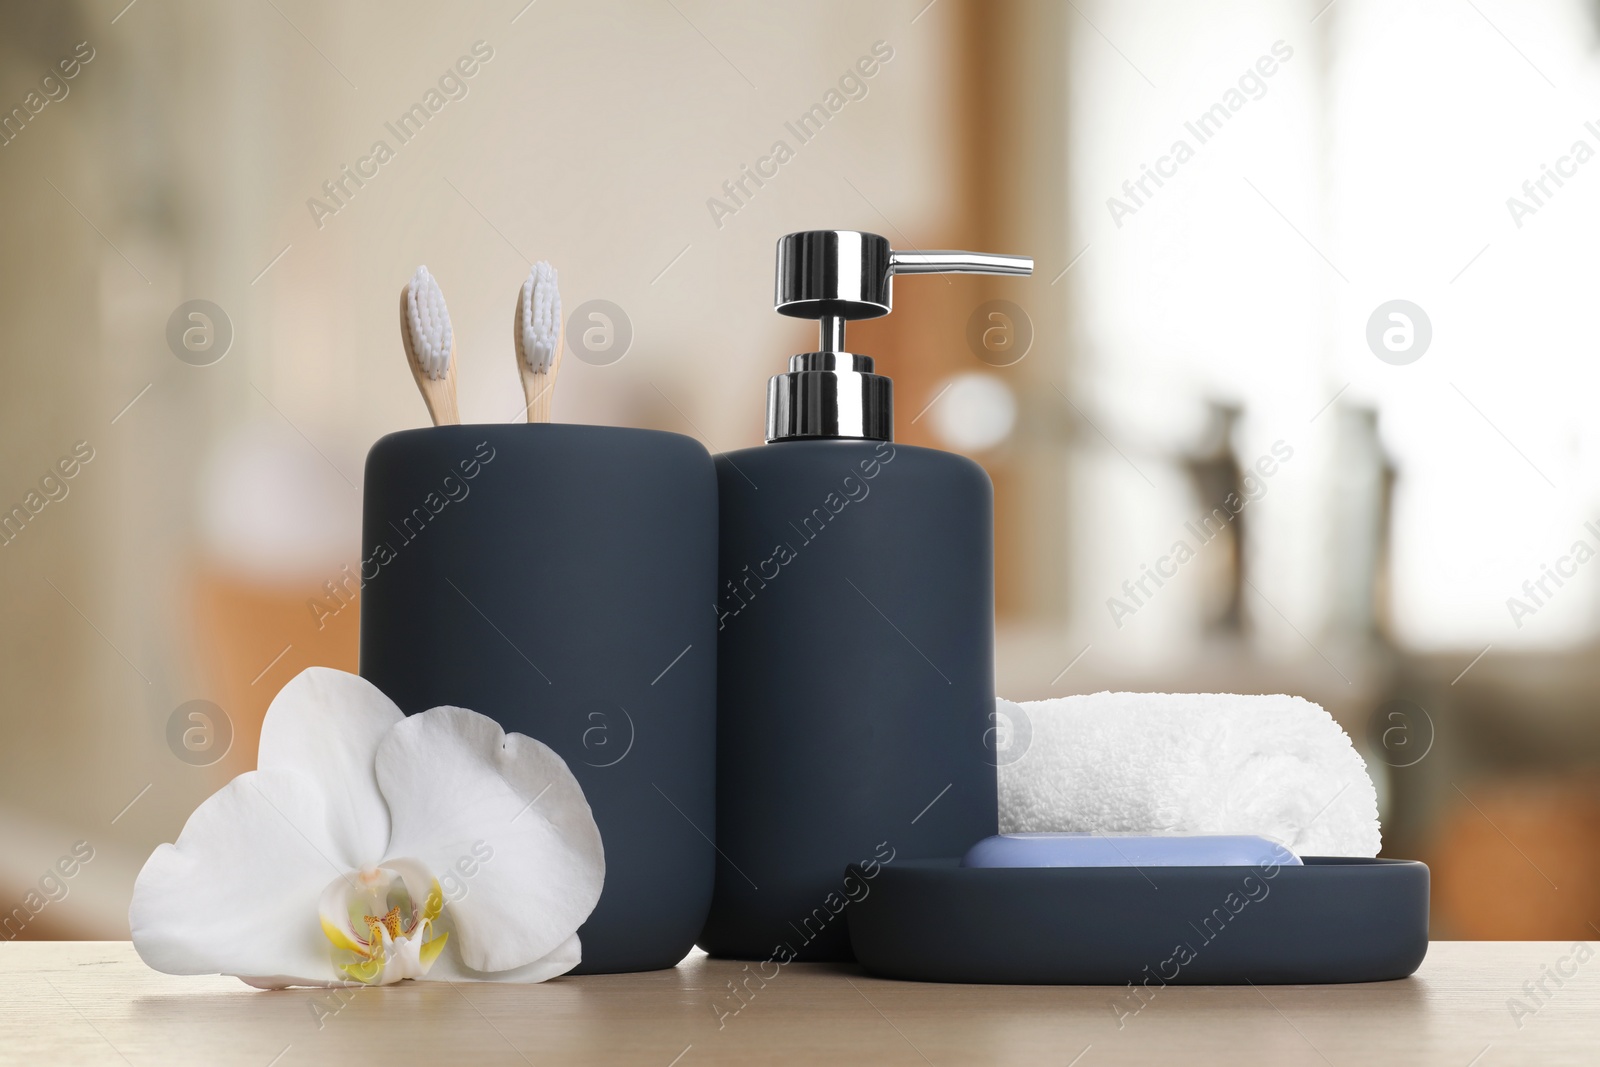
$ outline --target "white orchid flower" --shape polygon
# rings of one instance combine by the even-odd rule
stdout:
[[[341,671],[311,667],[287,684],[272,702],[262,726],[257,770],[238,776],[194,811],[175,843],[158,846],[137,878],[129,914],[134,946],[148,965],[170,974],[232,974],[255,986],[387,984],[406,978],[538,982],[569,971],[582,958],[577,929],[595,908],[605,876],[601,837],[580,786],[561,757],[536,739],[503,731],[493,720],[469,710],[443,706],[408,717],[369,681]]]

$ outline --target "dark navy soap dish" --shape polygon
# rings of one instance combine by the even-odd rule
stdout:
[[[1429,871],[1420,861],[1303,856],[1303,866],[1030,868],[960,867],[958,859],[901,861],[879,868],[868,895],[846,908],[854,954],[868,972],[906,980],[1010,984],[1308,984],[1380,981],[1407,977],[1421,964],[1428,946]]]

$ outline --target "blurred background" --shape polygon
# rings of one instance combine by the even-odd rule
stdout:
[[[253,763],[257,726],[272,693],[308,664],[356,669],[361,465],[373,440],[427,419],[399,347],[395,294],[421,262],[441,280],[457,331],[463,418],[512,421],[523,406],[508,330],[516,290],[534,258],[556,263],[570,320],[556,418],[677,430],[721,451],[761,441],[765,380],[813,335],[771,312],[773,241],[793,229],[854,228],[886,234],[896,246],[1031,253],[1030,280],[932,279],[899,287],[896,315],[851,329],[851,346],[896,379],[899,439],[969,453],[996,482],[1000,693],[1018,701],[1108,689],[1299,693],[1329,708],[1363,751],[1380,790],[1386,852],[1433,865],[1435,937],[1588,939],[1600,914],[1600,427],[1592,321],[1600,199],[1600,12],[1590,0],[1273,0],[739,4],[704,0],[486,0],[446,5],[296,0],[0,0],[0,307],[10,385],[0,399],[0,904],[7,938],[126,937],[126,905],[139,864],[212,790]],[[80,840],[94,857],[40,908],[14,911]]]

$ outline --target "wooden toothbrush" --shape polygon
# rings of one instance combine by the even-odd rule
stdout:
[[[564,339],[561,304],[556,269],[544,260],[534,264],[519,293],[514,323],[514,345],[526,401],[526,415],[528,423],[546,423],[551,421],[552,395],[559,369]]]
[[[441,289],[425,267],[420,265],[415,275],[402,290],[400,304],[401,333],[409,365],[435,426],[460,424],[456,395],[456,357],[453,330]]]

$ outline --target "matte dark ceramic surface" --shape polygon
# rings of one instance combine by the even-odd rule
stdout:
[[[1304,866],[1261,867],[1037,868],[961,868],[955,859],[884,864],[869,882],[855,869],[869,891],[845,909],[857,958],[868,970],[885,977],[933,982],[1134,985],[1121,1009],[1134,1014],[1162,984],[1333,983],[1399,979],[1414,972],[1427,952],[1429,871],[1414,861],[1304,857]]]
[[[603,837],[608,869],[601,901],[580,932],[584,957],[577,974],[671,967],[689,951],[710,903],[714,851],[706,836],[714,825],[715,616],[716,488],[711,458],[697,442],[675,434],[606,427],[520,424],[444,427],[393,433],[375,444],[367,459],[364,507],[361,672],[410,714],[446,703],[470,708],[549,745],[567,761],[584,790]]]
[[[942,451],[870,441],[810,440],[777,443],[716,457],[721,503],[717,838],[719,853],[714,904],[699,943],[712,955],[765,959],[783,942],[802,960],[850,960],[846,923],[830,909],[842,896],[844,864],[875,858],[958,855],[997,829],[996,768],[986,735],[994,708],[992,490],[987,474],[972,461]]]

